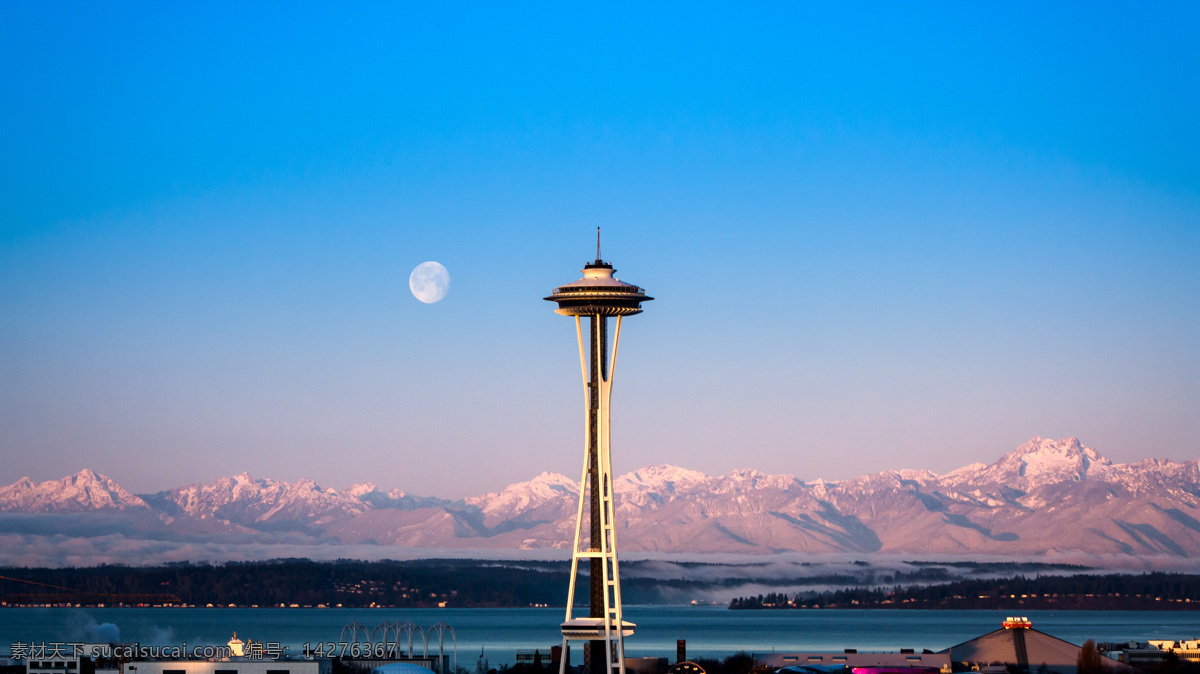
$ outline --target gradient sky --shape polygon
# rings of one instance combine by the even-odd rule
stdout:
[[[624,325],[614,393],[614,470],[670,463],[717,475],[739,467],[830,480],[901,467],[941,471],[996,458],[1033,436],[1076,437],[1116,461],[1200,458],[1200,6],[1196,3],[793,3],[618,5],[390,3],[56,3],[0,2],[0,482],[54,479],[88,466],[141,493],[238,473],[341,487],[368,480],[414,493],[455,498],[489,491],[547,470],[578,476],[583,450],[582,396],[573,325],[540,298],[577,277],[602,226],[605,258],[657,299]],[[443,262],[454,279],[446,300],[425,306],[407,292],[408,273],[426,259]]]

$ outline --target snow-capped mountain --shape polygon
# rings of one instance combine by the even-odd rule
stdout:
[[[1058,441],[1036,437],[991,465],[974,464],[944,475],[939,482],[964,488],[997,485],[1028,491],[1047,484],[1086,480],[1091,475],[1093,479],[1110,480],[1117,477],[1111,469],[1113,464],[1094,449],[1082,446],[1077,438],[1068,438]]]
[[[394,489],[384,492],[378,489],[374,483],[369,482],[351,485],[345,492],[346,495],[356,498],[373,508],[388,509],[411,510],[450,504],[452,502],[441,499],[411,495],[399,489]]]
[[[114,481],[89,469],[85,469],[75,474],[58,480],[35,483],[26,477],[6,487],[0,487],[0,511],[15,511],[33,513],[59,513],[138,508],[144,509],[148,507],[143,500],[124,489]]]
[[[667,465],[647,467],[613,479],[615,492],[621,497],[618,503],[618,508],[632,509],[651,508],[665,503],[705,482],[709,478],[700,472]]]
[[[363,513],[369,506],[357,496],[330,488],[322,488],[311,480],[303,479],[293,483],[255,478],[246,472],[236,476],[220,479],[210,484],[194,484],[159,493],[146,498],[150,504],[172,516],[182,515],[200,519],[214,518],[255,528],[273,524],[289,525],[326,521],[339,517],[351,516]]]
[[[768,475],[745,469],[714,477],[676,466],[650,466],[615,478],[619,541],[625,551],[770,553],[778,551],[1023,556],[1075,552],[1098,554],[1200,556],[1200,462],[1153,459],[1117,465],[1072,437],[1060,440],[1034,438],[991,464],[974,464],[941,475],[921,470],[889,471],[836,482],[804,482],[791,475]],[[576,481],[550,472],[492,493],[453,502],[414,496],[399,490],[383,492],[369,482],[340,491],[305,480],[287,483],[241,475],[138,498],[104,477],[85,471],[75,476],[35,485],[26,479],[0,489],[0,510],[25,513],[148,512],[156,516],[138,519],[138,527],[159,527],[154,536],[207,541],[285,540],[290,543],[359,544],[430,548],[563,548],[569,546],[580,492]]]
[[[576,503],[580,485],[567,477],[556,473],[544,472],[531,480],[511,485],[499,492],[466,499],[464,503],[469,506],[478,508],[487,521],[495,522],[502,521],[547,508],[557,510],[565,503]]]

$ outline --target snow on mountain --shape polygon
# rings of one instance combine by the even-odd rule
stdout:
[[[811,486],[815,489],[819,487],[827,493],[837,492],[870,494],[880,492],[913,489],[938,483],[938,476],[930,471],[902,469],[886,471],[879,473],[864,475],[852,479],[836,482],[814,481]]]
[[[246,472],[232,477],[222,478],[208,484],[194,484],[160,493],[151,498],[156,505],[160,504],[187,516],[205,519],[212,517],[252,526],[256,523],[281,522],[309,522],[323,518],[361,514],[368,507],[356,496],[321,487],[311,480],[302,479],[292,483],[267,479],[256,479]]]
[[[544,472],[531,480],[510,485],[500,492],[464,499],[465,505],[477,507],[485,515],[485,521],[494,521],[499,518],[506,518],[548,507],[558,509],[569,507],[573,510],[577,502],[579,491],[578,483],[558,473]]]
[[[368,494],[373,493],[378,491],[375,483],[371,482],[365,483],[356,483],[347,488],[345,492],[348,495],[356,498],[360,498]],[[404,495],[402,491],[400,495]]]
[[[989,468],[989,464],[977,462],[959,468],[940,476],[941,481],[951,484],[962,483],[967,483],[983,474]]]
[[[1031,504],[1020,494],[1037,491],[1041,488],[1087,481],[1106,484],[1134,495],[1171,494],[1176,498],[1195,499],[1200,491],[1200,461],[1173,462],[1165,459],[1146,459],[1132,464],[1116,464],[1092,448],[1084,446],[1075,438],[1055,440],[1036,437],[991,464],[972,464],[940,476],[938,482],[942,488],[963,494],[1008,493],[1004,500],[1019,498],[1027,505]]]
[[[712,484],[713,493],[718,494],[756,490],[785,490],[803,484],[792,475],[774,475],[764,474],[754,469],[737,469],[717,479]]]
[[[1072,437],[1060,440],[1034,438],[990,464],[972,464],[940,476],[925,470],[893,470],[835,482],[803,482],[791,475],[768,475],[747,468],[716,477],[670,465],[649,466],[614,478],[620,545],[625,551],[767,553],[779,551],[900,554],[1043,555],[1078,551],[1090,554],[1200,556],[1200,462],[1153,459],[1117,465]],[[414,496],[397,489],[384,492],[371,482],[338,491],[308,481],[280,482],[241,475],[175,489],[139,499],[103,477],[87,472],[37,486],[26,478],[0,490],[0,511],[44,513],[140,513],[165,531],[199,540],[272,536],[322,543],[504,549],[569,547],[580,486],[567,476],[548,472],[495,492],[454,502]]]
[[[613,480],[614,489],[618,497],[618,508],[652,508],[672,500],[678,496],[706,483],[709,478],[703,473],[669,465],[651,466],[619,476]]]
[[[394,489],[384,492],[378,489],[374,483],[354,484],[343,493],[348,496],[357,499],[370,508],[379,509],[413,510],[447,505],[452,502],[440,499],[416,496],[407,493],[399,489]]]
[[[614,479],[614,486],[618,492],[623,491],[622,487],[629,491],[640,490],[662,493],[669,492],[673,493],[685,490],[689,487],[702,483],[709,478],[704,473],[675,466],[665,464],[656,466],[650,466],[624,474]]]
[[[1174,462],[1163,459],[1146,459],[1132,464],[1114,464],[1105,471],[1105,476],[1108,481],[1119,483],[1123,488],[1134,494],[1170,493],[1171,497],[1195,501],[1200,493],[1200,460]]]
[[[1059,440],[1054,440],[1035,437],[989,466],[973,465],[948,474],[941,481],[946,484],[960,486],[1002,485],[1028,492],[1043,485],[1086,480],[1091,476],[1102,479],[1110,476],[1112,462],[1098,453],[1095,449],[1083,446],[1078,439],[1072,437]]]
[[[100,510],[139,508],[144,509],[148,507],[142,499],[129,492],[114,481],[89,469],[83,469],[78,473],[58,480],[34,483],[27,476],[6,487],[0,487],[0,510],[34,513],[55,513],[82,512]]]
[[[651,511],[677,501],[698,502],[711,501],[715,495],[763,492],[775,490],[784,491],[803,486],[793,475],[768,475],[752,470],[736,470],[724,476],[710,477],[700,472],[668,465],[648,467],[616,477],[613,482],[618,510],[626,514],[644,515],[643,511]],[[511,485],[500,492],[464,499],[465,504],[479,509],[489,521],[546,508],[557,509],[573,518],[579,496],[578,483],[560,474],[543,473],[532,480]]]

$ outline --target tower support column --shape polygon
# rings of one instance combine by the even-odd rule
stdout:
[[[566,616],[563,625],[563,648],[572,640],[589,641],[590,674],[624,674],[624,637],[632,633],[633,625],[624,621],[620,593],[609,435],[611,391],[622,318],[617,316],[611,355],[608,351],[606,317],[594,314],[590,318],[590,354],[585,350],[580,316],[576,316],[577,335],[586,397],[587,436],[576,521]],[[580,619],[573,616],[579,565],[581,559],[588,559],[590,600],[588,618]],[[588,539],[586,548],[582,548],[585,503],[588,511]],[[565,662],[560,661],[560,674],[565,674]]]

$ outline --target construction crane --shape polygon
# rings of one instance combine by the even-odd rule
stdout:
[[[131,605],[149,605],[182,604],[183,600],[172,594],[128,593],[100,593],[80,591],[70,588],[23,579],[4,576],[0,576],[0,581],[9,581],[62,591],[56,592],[0,593],[0,604],[5,606],[39,604],[74,604],[97,605],[102,604]]]

